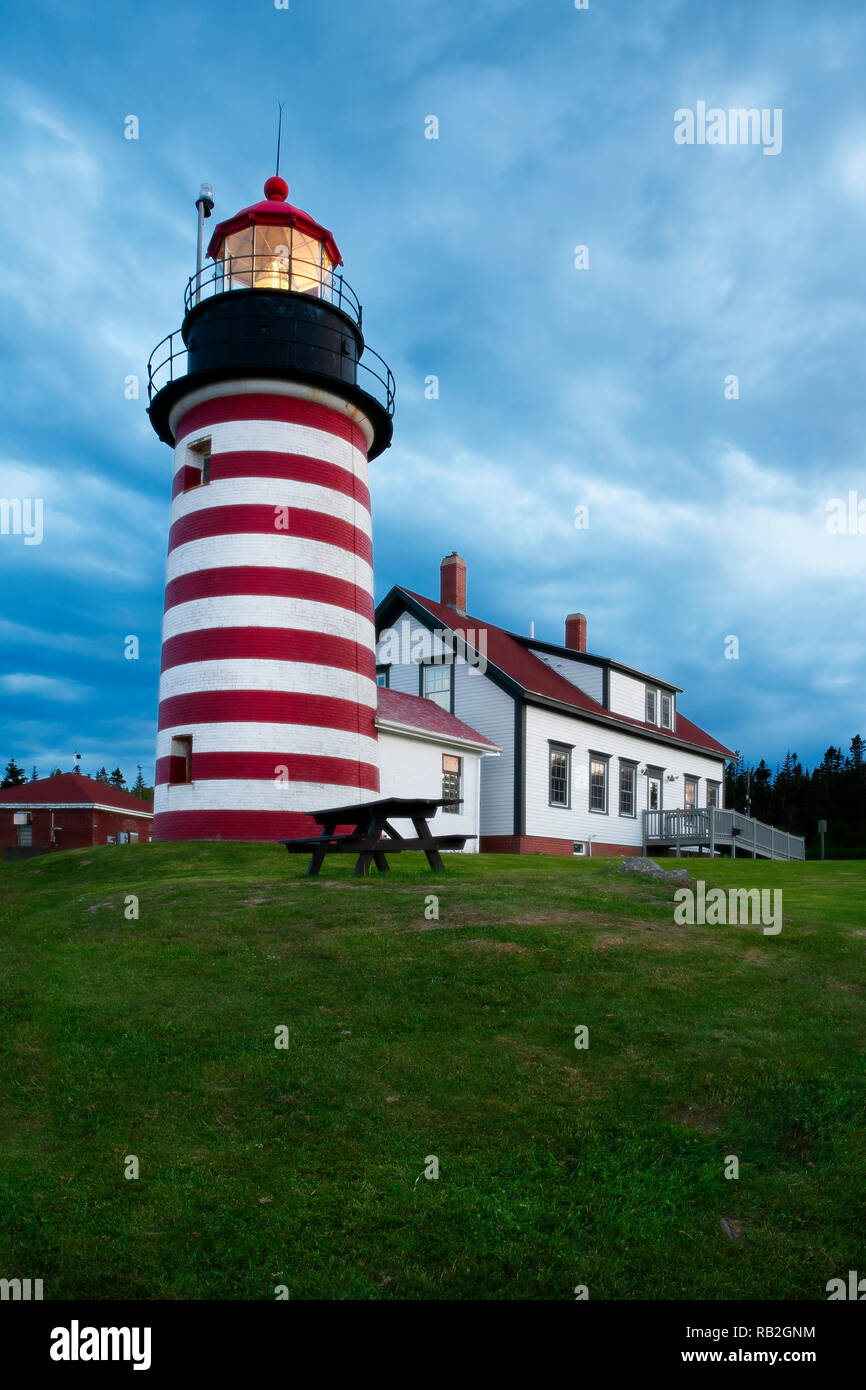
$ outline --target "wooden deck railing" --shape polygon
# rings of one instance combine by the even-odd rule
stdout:
[[[679,849],[694,846],[707,846],[711,852],[721,845],[730,846],[733,854],[743,853],[787,860],[805,860],[805,842],[803,838],[778,829],[732,810],[712,807],[691,810],[643,811],[644,845],[661,844]]]

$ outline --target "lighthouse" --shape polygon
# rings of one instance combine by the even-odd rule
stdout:
[[[289,186],[277,174],[264,183],[264,199],[216,225],[202,264],[186,286],[183,326],[155,348],[148,365],[149,417],[158,437],[174,451],[163,629],[153,833],[154,839],[274,840],[311,831],[310,810],[370,799],[379,789],[372,550],[368,464],[391,444],[395,384],[386,363],[365,344],[361,303],[340,272],[343,260],[332,233],[288,200]],[[200,228],[213,203],[206,184],[199,199]]]

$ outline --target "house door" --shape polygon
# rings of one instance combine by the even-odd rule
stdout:
[[[652,775],[648,777],[648,809],[652,811],[657,811],[662,809],[662,788],[661,777]]]

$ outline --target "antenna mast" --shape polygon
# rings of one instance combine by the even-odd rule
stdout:
[[[278,114],[278,133],[276,155],[276,166],[275,173],[279,175],[281,140],[281,128],[284,103],[280,102],[278,105],[279,116]]]

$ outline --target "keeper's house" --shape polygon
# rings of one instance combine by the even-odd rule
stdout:
[[[557,645],[514,634],[466,615],[466,565],[457,554],[442,560],[440,600],[429,599],[400,587],[392,588],[377,610],[377,681],[390,690],[427,698],[497,745],[501,755],[480,760],[480,848],[485,852],[631,855],[642,843],[642,811],[723,806],[724,767],[732,752],[689,720],[678,709],[679,686],[586,651],[586,618],[580,613],[566,618],[564,644]]]
[[[152,802],[142,800],[127,792],[78,773],[64,773],[36,780],[21,786],[0,790],[0,844],[7,859],[51,850],[74,849],[113,843],[130,843],[150,841],[153,815]]]

